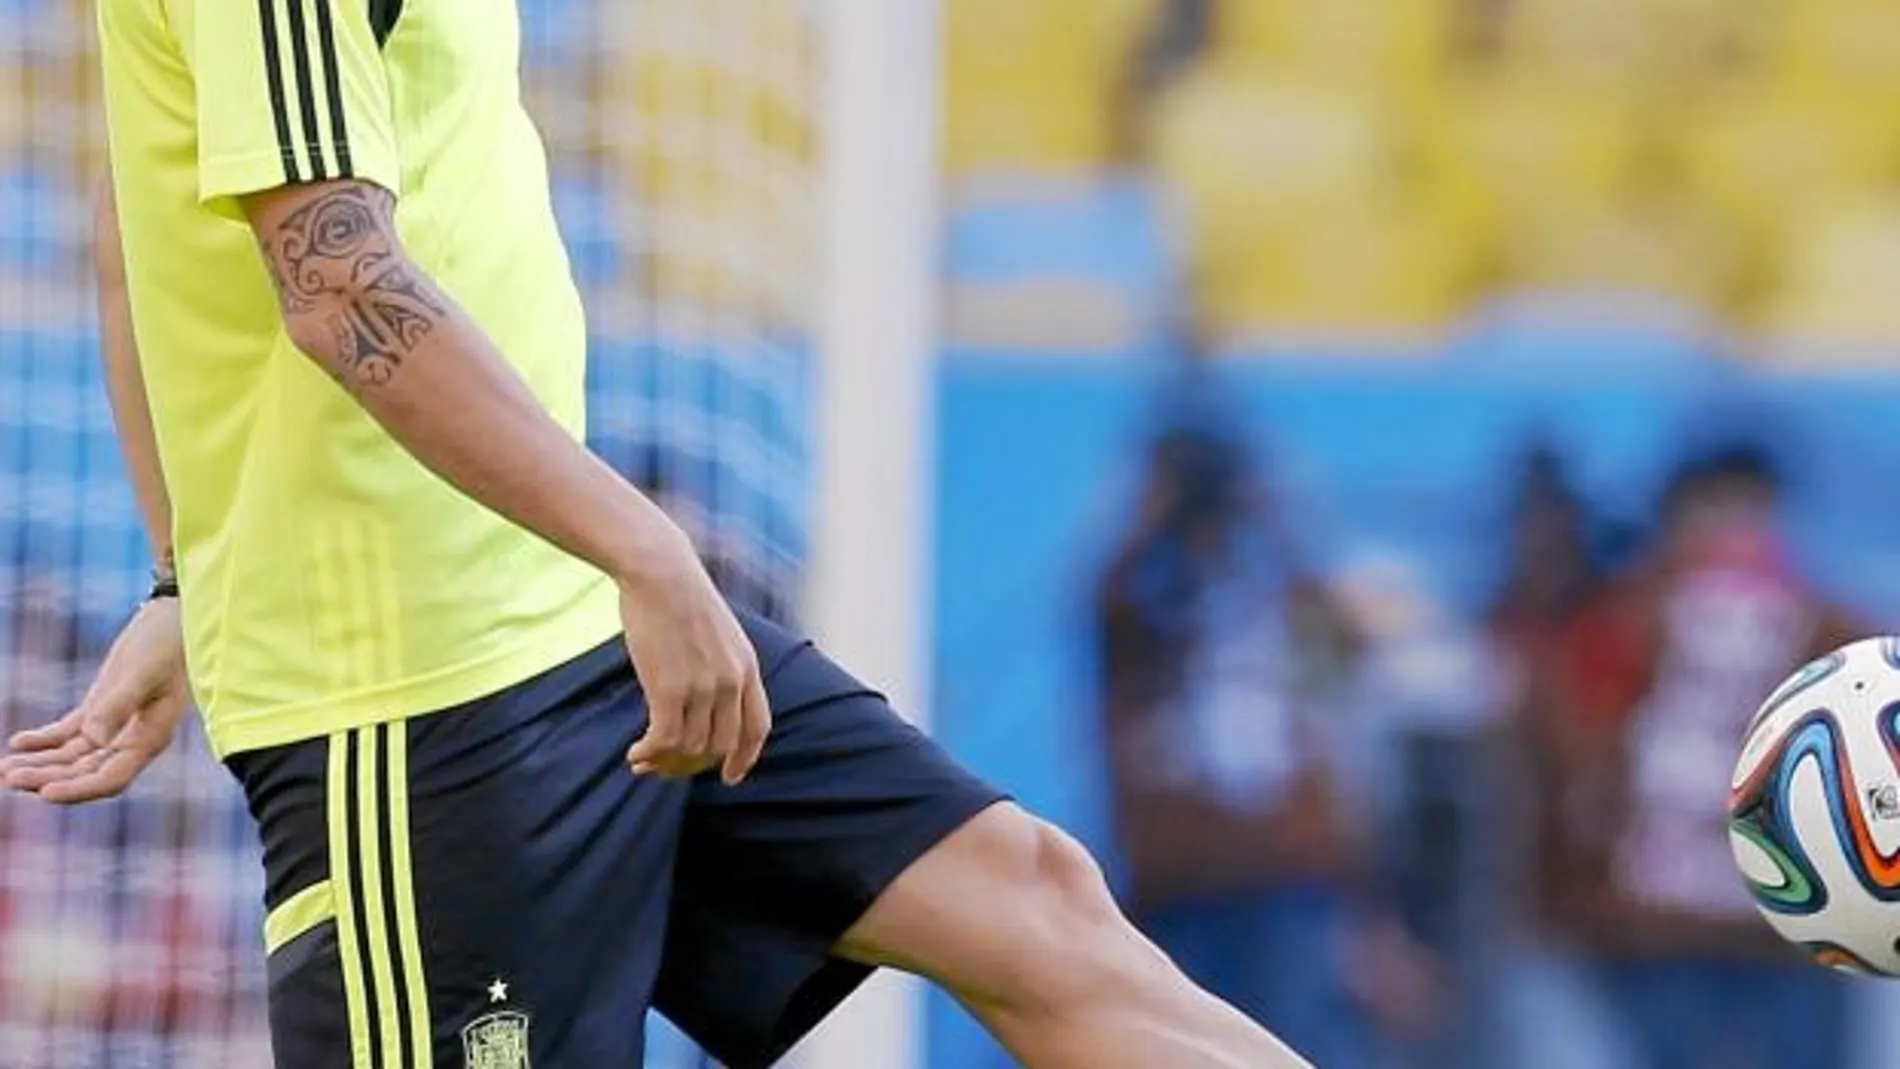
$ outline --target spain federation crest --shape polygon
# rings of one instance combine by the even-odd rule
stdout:
[[[531,1069],[529,1054],[529,1017],[513,1010],[486,1014],[463,1029],[466,1069]]]

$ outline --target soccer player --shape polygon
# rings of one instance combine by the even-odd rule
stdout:
[[[519,100],[517,13],[505,0],[100,0],[112,180],[99,231],[107,358],[125,449],[160,560],[158,580],[75,711],[11,741],[5,783],[61,805],[118,795],[165,745],[194,696],[216,751],[243,785],[264,846],[270,1027],[278,1064],[289,1069],[613,1069],[641,1064],[643,1009],[654,1005],[734,1069],[769,1066],[877,966],[909,968],[947,987],[1034,1069],[1277,1069],[1305,1064],[1241,1015],[1196,989],[1122,919],[1086,853],[962,770],[810,644],[727,607],[677,527],[581,445],[585,332],[581,307],[550,209],[544,149]]]

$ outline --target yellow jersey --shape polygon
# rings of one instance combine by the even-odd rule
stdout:
[[[519,25],[513,0],[99,0],[109,148],[135,332],[170,498],[190,675],[213,745],[222,756],[448,708],[507,688],[611,638],[619,628],[616,592],[607,577],[467,499],[422,467],[288,339],[275,293],[238,198],[288,184],[354,177],[397,194],[396,224],[411,255],[482,326],[551,412],[578,437],[583,433],[586,330],[580,300],[551,210],[545,149],[519,98]]]

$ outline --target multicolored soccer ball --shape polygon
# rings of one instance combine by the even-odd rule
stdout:
[[[1777,688],[1751,721],[1732,780],[1728,808],[1730,843],[1739,867],[1765,918],[1784,938],[1809,950],[1820,963],[1847,971],[1885,976],[1900,976],[1900,638],[1864,640],[1806,665]]]

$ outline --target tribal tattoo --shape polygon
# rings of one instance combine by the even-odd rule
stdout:
[[[339,353],[340,365],[331,370],[346,386],[380,386],[390,381],[404,360],[448,314],[447,301],[410,267],[400,253],[393,220],[394,199],[388,192],[371,186],[349,185],[336,188],[297,210],[268,234],[259,234],[264,256],[287,317],[319,314]]]

